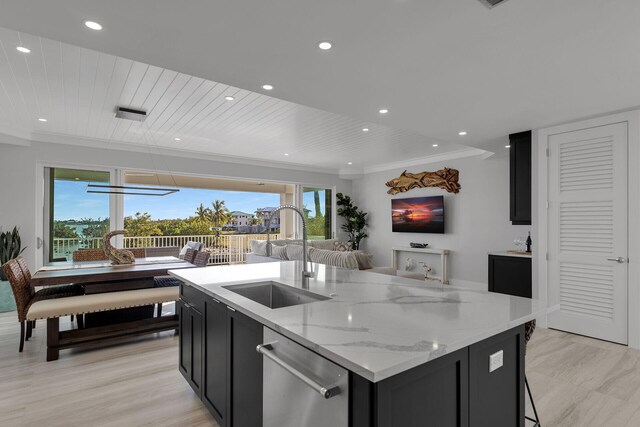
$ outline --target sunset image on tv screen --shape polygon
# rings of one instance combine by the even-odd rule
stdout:
[[[392,232],[398,232],[429,233],[444,233],[444,203],[443,196],[399,199],[392,199]]]

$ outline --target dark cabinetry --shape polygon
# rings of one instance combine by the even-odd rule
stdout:
[[[177,304],[180,320],[180,371],[217,421],[221,427],[250,427],[262,425],[262,359],[255,346],[262,343],[262,325],[209,296],[186,285],[181,287],[181,298]]]
[[[530,257],[503,256],[501,255],[489,255],[488,291],[495,292],[517,296],[531,298],[532,296],[532,261]]]
[[[520,326],[376,383],[371,383],[351,373],[350,427],[368,427],[374,425],[378,427],[402,426],[407,427],[428,425],[466,427],[505,427],[524,426],[524,326]],[[490,357],[502,356],[502,366],[490,371]]]
[[[181,300],[177,302],[176,307],[180,319],[179,328],[180,343],[179,364],[180,371],[196,393],[201,396],[203,373],[202,369],[203,365],[203,336],[202,332],[203,328],[203,321],[202,312],[188,302]]]
[[[510,143],[510,219],[513,225],[531,225],[531,141],[532,135],[531,131],[528,131],[509,135]]]

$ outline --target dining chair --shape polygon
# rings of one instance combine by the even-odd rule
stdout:
[[[74,262],[89,261],[107,261],[108,258],[103,249],[82,249],[72,252],[72,258]],[[131,251],[135,258],[145,258],[146,256],[145,248],[127,248],[127,250]]]
[[[39,291],[40,299],[51,299],[68,296],[70,291],[76,295],[80,295],[84,294],[84,286],[80,284],[74,284],[72,285],[62,285],[45,287]],[[31,278],[32,276],[29,268],[25,260],[22,256],[18,256],[16,259],[28,284],[31,286]],[[26,337],[27,341],[31,336],[32,329],[37,325],[35,319],[27,329],[28,333]],[[78,325],[81,329],[83,325],[83,317],[82,315],[78,317]],[[74,316],[71,314],[71,321],[74,322]]]
[[[210,255],[207,251],[203,250],[199,251],[196,251],[191,262],[193,264],[197,267],[204,267],[208,266],[209,259]]]
[[[26,266],[26,262],[13,259],[3,265],[2,268],[9,281],[15,298],[18,318],[21,327],[20,338],[19,352],[22,352],[24,347],[24,341],[31,337],[32,327],[32,323],[26,320],[26,316],[31,305],[36,302],[41,300],[66,297],[81,295],[84,293],[84,288],[77,285],[63,285],[44,289],[37,291],[31,284],[24,272],[21,263]]]
[[[199,251],[189,248],[185,254],[184,260],[193,264],[197,267],[207,267],[209,256],[208,252],[203,251]],[[169,276],[161,276],[157,277],[154,277],[154,287],[157,288],[180,286],[183,282],[175,277]],[[160,317],[162,313],[162,303],[157,303],[156,316]]]
[[[72,255],[72,259],[74,262],[87,261],[103,261],[108,260],[107,256],[102,249],[81,249],[73,252]]]
[[[534,414],[534,418],[529,417],[525,415],[525,419],[534,423],[533,427],[541,427],[541,425],[535,404],[533,398],[529,384],[525,372],[525,384],[527,391],[528,397],[530,401]],[[532,335],[536,328],[536,320],[532,320],[525,324],[525,352]]]

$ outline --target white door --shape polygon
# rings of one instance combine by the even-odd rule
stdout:
[[[550,305],[560,308],[549,314],[548,325],[552,328],[624,344],[627,344],[628,244],[628,159],[628,131],[626,122],[551,135],[548,138],[549,160],[549,275],[548,288]]]

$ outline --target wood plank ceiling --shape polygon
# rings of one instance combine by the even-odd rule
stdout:
[[[80,138],[95,142],[95,146],[104,146],[113,141],[129,144],[148,145],[194,152],[312,166],[333,170],[370,167],[382,164],[432,156],[466,148],[460,145],[436,141],[414,133],[366,122],[277,99],[266,95],[233,87],[147,64],[7,29],[0,27],[0,133],[43,140],[52,135]],[[117,105],[145,110],[149,115],[144,123],[117,119],[113,116]],[[32,52],[25,54],[16,50],[17,45],[27,47]]]

